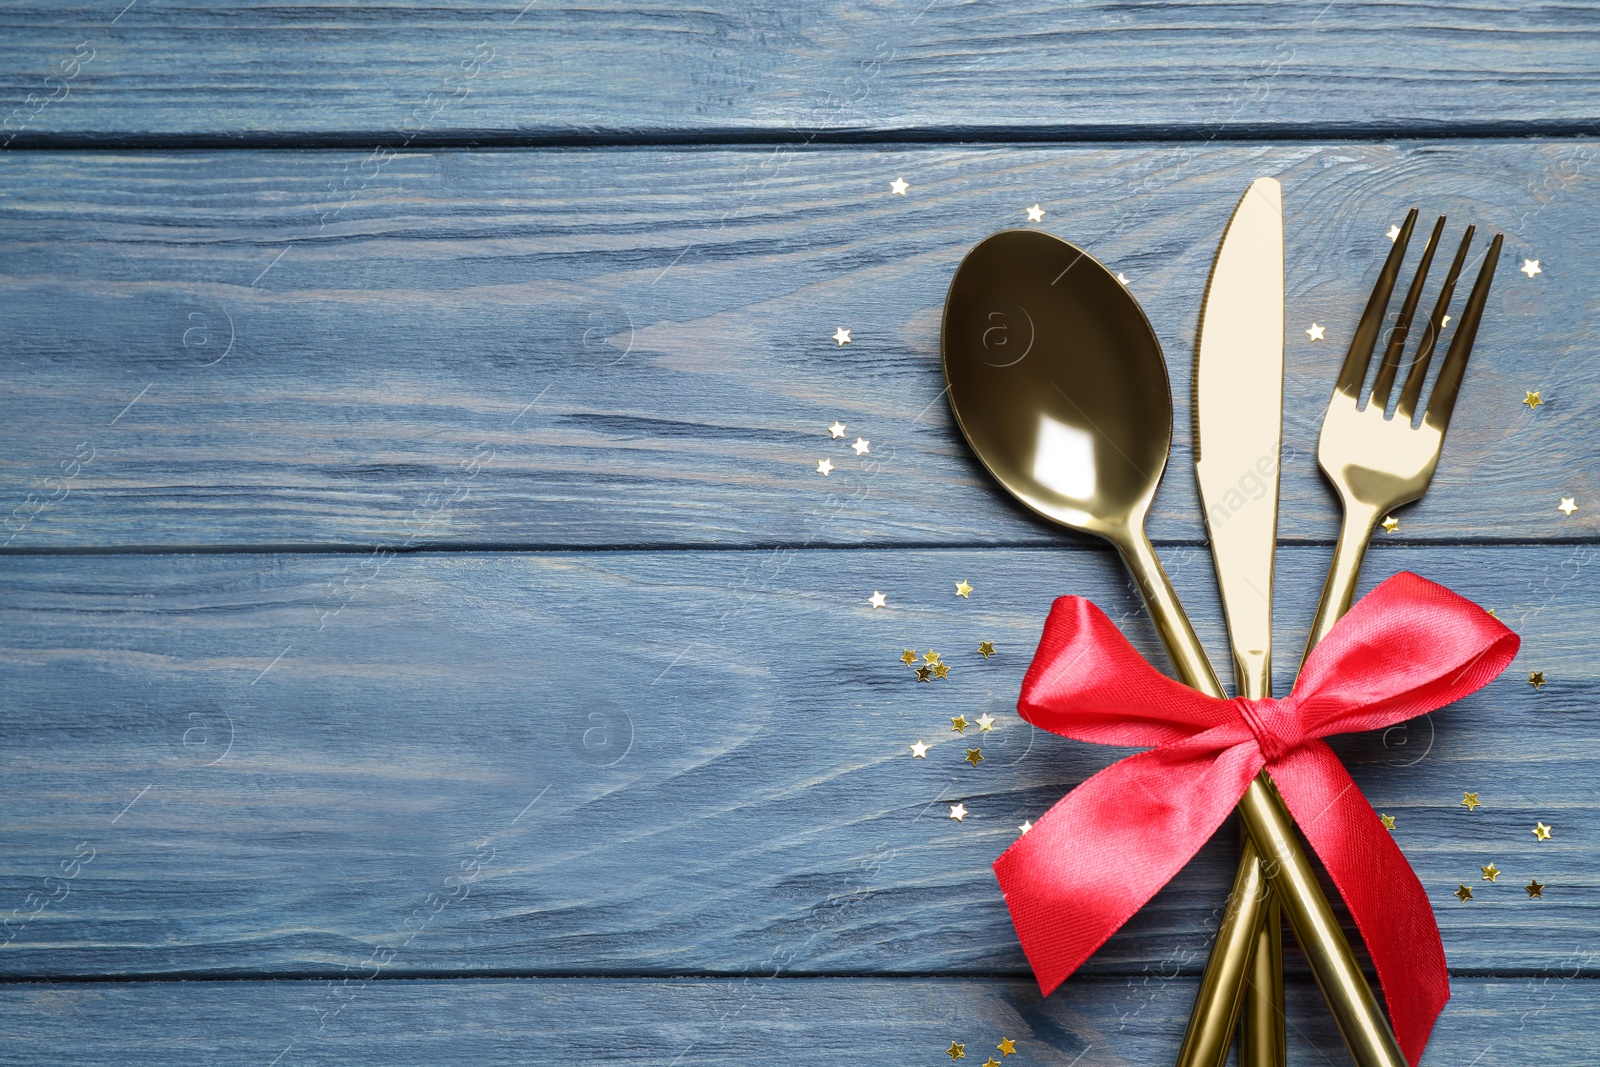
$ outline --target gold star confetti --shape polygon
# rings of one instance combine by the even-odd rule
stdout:
[[[1454,894],[1460,902],[1464,902],[1473,899],[1473,892],[1471,888],[1462,883]]]
[[[950,668],[947,663],[939,662],[932,665],[931,669],[935,677],[942,679],[947,678],[950,672]]]
[[[1535,827],[1530,831],[1535,835],[1537,840],[1541,841],[1550,840],[1553,827],[1537,820]]]
[[[1002,1057],[1012,1055],[1015,1051],[1015,1040],[1007,1038],[1002,1038],[996,1049],[1001,1052]]]
[[[953,1060],[961,1058],[965,1058],[965,1045],[959,1042],[952,1041],[950,1048],[945,1051]]]
[[[1541,395],[1541,391],[1525,391],[1526,394],[1523,403],[1531,409],[1535,409],[1544,403]]]
[[[986,659],[995,654],[996,650],[992,641],[981,641],[977,652]]]
[[[869,603],[873,609],[878,609],[886,606],[886,595],[880,592],[875,590],[869,599]]]
[[[841,327],[836,329],[833,338],[840,347],[851,342],[850,330]]]
[[[967,814],[969,814],[963,803],[958,803],[949,807],[949,818],[959,822],[963,821]]]
[[[1530,899],[1535,898],[1542,899],[1545,884],[1539,883],[1536,879],[1532,879],[1528,885],[1524,887]]]
[[[1492,861],[1489,865],[1480,868],[1482,872],[1483,879],[1492,882],[1497,882],[1497,878],[1501,872]]]
[[[919,666],[915,672],[917,681],[922,682],[930,682],[932,675],[932,669],[926,666]]]
[[[1025,820],[1023,824],[1020,824],[1019,829],[1020,833],[1024,834],[1030,831],[1034,827],[1030,820]]]
[[[1379,818],[1386,830],[1394,831],[1396,822],[1395,817],[1387,814],[1380,814]]]
[[[1525,259],[1523,267],[1519,269],[1527,275],[1530,279],[1542,272],[1540,265],[1540,261],[1535,259]]]
[[[1471,811],[1475,811],[1480,805],[1479,794],[1476,792],[1464,792],[1463,799],[1460,805],[1466,807]]]
[[[996,720],[989,714],[985,713],[976,720],[981,732],[990,732]]]
[[[1545,672],[1541,671],[1534,671],[1530,672],[1528,680],[1529,684],[1537,690],[1543,687],[1546,683]]]
[[[1486,609],[1486,613],[1492,617],[1497,617],[1497,610],[1494,608]]]
[[[904,196],[909,188],[909,184],[901,178],[897,178],[889,184],[891,185],[892,194]]]
[[[955,590],[957,595],[963,598],[969,598],[969,594],[974,588],[963,579],[955,585]]]
[[[906,649],[899,658],[903,663],[909,667],[914,666],[918,658],[916,653],[912,650]]]
[[[1396,241],[1400,233],[1400,226],[1392,224],[1386,234],[1387,238],[1392,242]]]
[[[940,653],[930,649],[924,656],[925,662],[931,665],[939,662],[941,657]]]
[[[1574,498],[1570,497],[1562,497],[1557,509],[1560,510],[1568,517],[1578,509]]]
[[[963,716],[959,715],[951,719],[953,732],[963,733],[969,724]]]
[[[829,475],[834,468],[830,460],[825,458],[817,462],[817,472],[825,476]]]
[[[1397,531],[1399,527],[1399,522],[1390,515],[1385,518],[1381,525],[1386,533],[1392,533]]]
[[[1313,322],[1309,328],[1305,331],[1308,335],[1311,341],[1325,340],[1325,327]]]
[[[1441,320],[1441,327],[1447,326],[1451,320],[1452,316],[1448,315],[1444,315]]]
[[[1042,221],[1045,212],[1037,203],[1026,210],[1028,221],[1035,223]]]
[[[1122,272],[1118,272],[1116,276],[1119,282],[1125,286],[1129,284],[1129,279]]]
[[[909,746],[914,759],[915,758],[926,758],[926,756],[929,746],[919,740],[919,741]]]
[[[967,755],[964,761],[975,767],[984,759],[979,748],[967,749]]]
[[[836,420],[833,424],[828,427],[831,438],[835,439],[842,438],[845,434],[846,426]]]
[[[1000,1067],[1000,1063],[991,1056],[981,1067]]]
[[[869,454],[870,449],[870,442],[859,436],[852,446],[851,446],[857,455]]]

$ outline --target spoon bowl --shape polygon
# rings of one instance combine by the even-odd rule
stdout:
[[[974,452],[1002,485],[1033,511],[1059,524],[1101,536],[1124,548],[1142,537],[1143,522],[1167,462],[1172,430],[1172,401],[1165,361],[1151,324],[1124,285],[1090,254],[1059,238],[1036,230],[1009,230],[992,235],[973,248],[958,267],[949,291],[942,326],[943,365],[955,417]]]

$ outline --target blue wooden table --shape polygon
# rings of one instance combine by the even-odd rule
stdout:
[[[111,3],[0,9],[0,290],[4,290],[0,568],[0,1064],[937,1064],[955,1040],[976,1065],[1011,1037],[1019,1067],[1166,1062],[1174,1054],[1234,866],[1231,826],[1054,996],[1038,996],[988,866],[1021,824],[1119,754],[1036,732],[1015,716],[1016,691],[1051,598],[1072,591],[1099,601],[1157,663],[1160,646],[1110,551],[1044,526],[1001,495],[967,452],[940,393],[937,330],[945,288],[964,250],[1039,204],[1042,223],[1124,273],[1163,340],[1176,395],[1176,438],[1150,529],[1215,663],[1228,659],[1192,473],[1188,395],[1198,305],[1220,231],[1249,179],[1278,176],[1287,211],[1288,357],[1276,642],[1285,687],[1330,557],[1337,512],[1314,461],[1321,410],[1394,223],[1413,204],[1506,236],[1505,255],[1437,478],[1369,555],[1363,585],[1413,569],[1491,607],[1524,638],[1512,670],[1476,696],[1407,727],[1336,744],[1421,877],[1439,914],[1454,990],[1425,1061],[1437,1065],[1600,1061],[1600,657],[1600,307],[1600,13],[1576,5],[728,3],[716,10],[610,5]],[[1344,1062],[1331,1021],[1292,945],[1288,962],[1293,1062]],[[921,686],[897,659],[905,648],[941,650],[950,678]],[[987,714],[994,730],[958,737],[948,720]]]

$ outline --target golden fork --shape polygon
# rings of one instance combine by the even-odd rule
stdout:
[[[1385,415],[1418,302],[1445,219],[1437,220],[1386,346],[1366,407],[1359,404],[1377,340],[1418,213],[1412,208],[1400,230],[1359,323],[1324,418],[1318,452],[1320,465],[1341,498],[1343,519],[1335,553],[1306,648],[1306,656],[1351,606],[1364,553],[1381,517],[1424,494],[1433,477],[1503,243],[1503,235],[1495,236],[1456,329],[1419,427],[1411,426],[1448,308],[1475,229],[1467,228],[1434,306],[1392,417]],[[1257,867],[1259,855],[1247,837],[1241,852],[1240,874],[1217,934],[1192,1016],[1186,1055],[1199,1031],[1232,1026],[1241,994],[1248,999],[1241,1046],[1241,1067],[1267,1067],[1285,1062],[1282,983],[1272,959],[1251,960],[1245,992],[1222,977],[1229,969],[1238,974],[1238,956],[1269,944],[1270,897]],[[1392,1058],[1401,1066],[1391,1033],[1344,1034],[1347,1045],[1363,1065]],[[1179,1067],[1197,1067],[1199,1062],[1180,1054]]]

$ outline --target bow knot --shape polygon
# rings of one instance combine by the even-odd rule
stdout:
[[[1230,702],[1248,727],[1267,765],[1274,763],[1302,744],[1306,738],[1295,701],[1270,698],[1251,699],[1240,697]]]
[[[1517,636],[1475,604],[1413,574],[1401,572],[1356,604],[1307,658],[1292,693],[1284,699],[1223,700],[1194,691],[1158,672],[1137,653],[1099,608],[1075,596],[1056,600],[1022,687],[1018,711],[1034,726],[1090,743],[1150,747],[1099,772],[1062,799],[996,860],[994,867],[1023,948],[1045,995],[1053,990],[1181,869],[1223,822],[1259,772],[1267,769],[1290,812],[1342,895],[1374,961],[1400,1047],[1415,1066],[1449,991],[1443,948],[1426,893],[1391,836],[1322,737],[1382,728],[1437,709],[1481,688],[1508,667],[1519,645]]]

